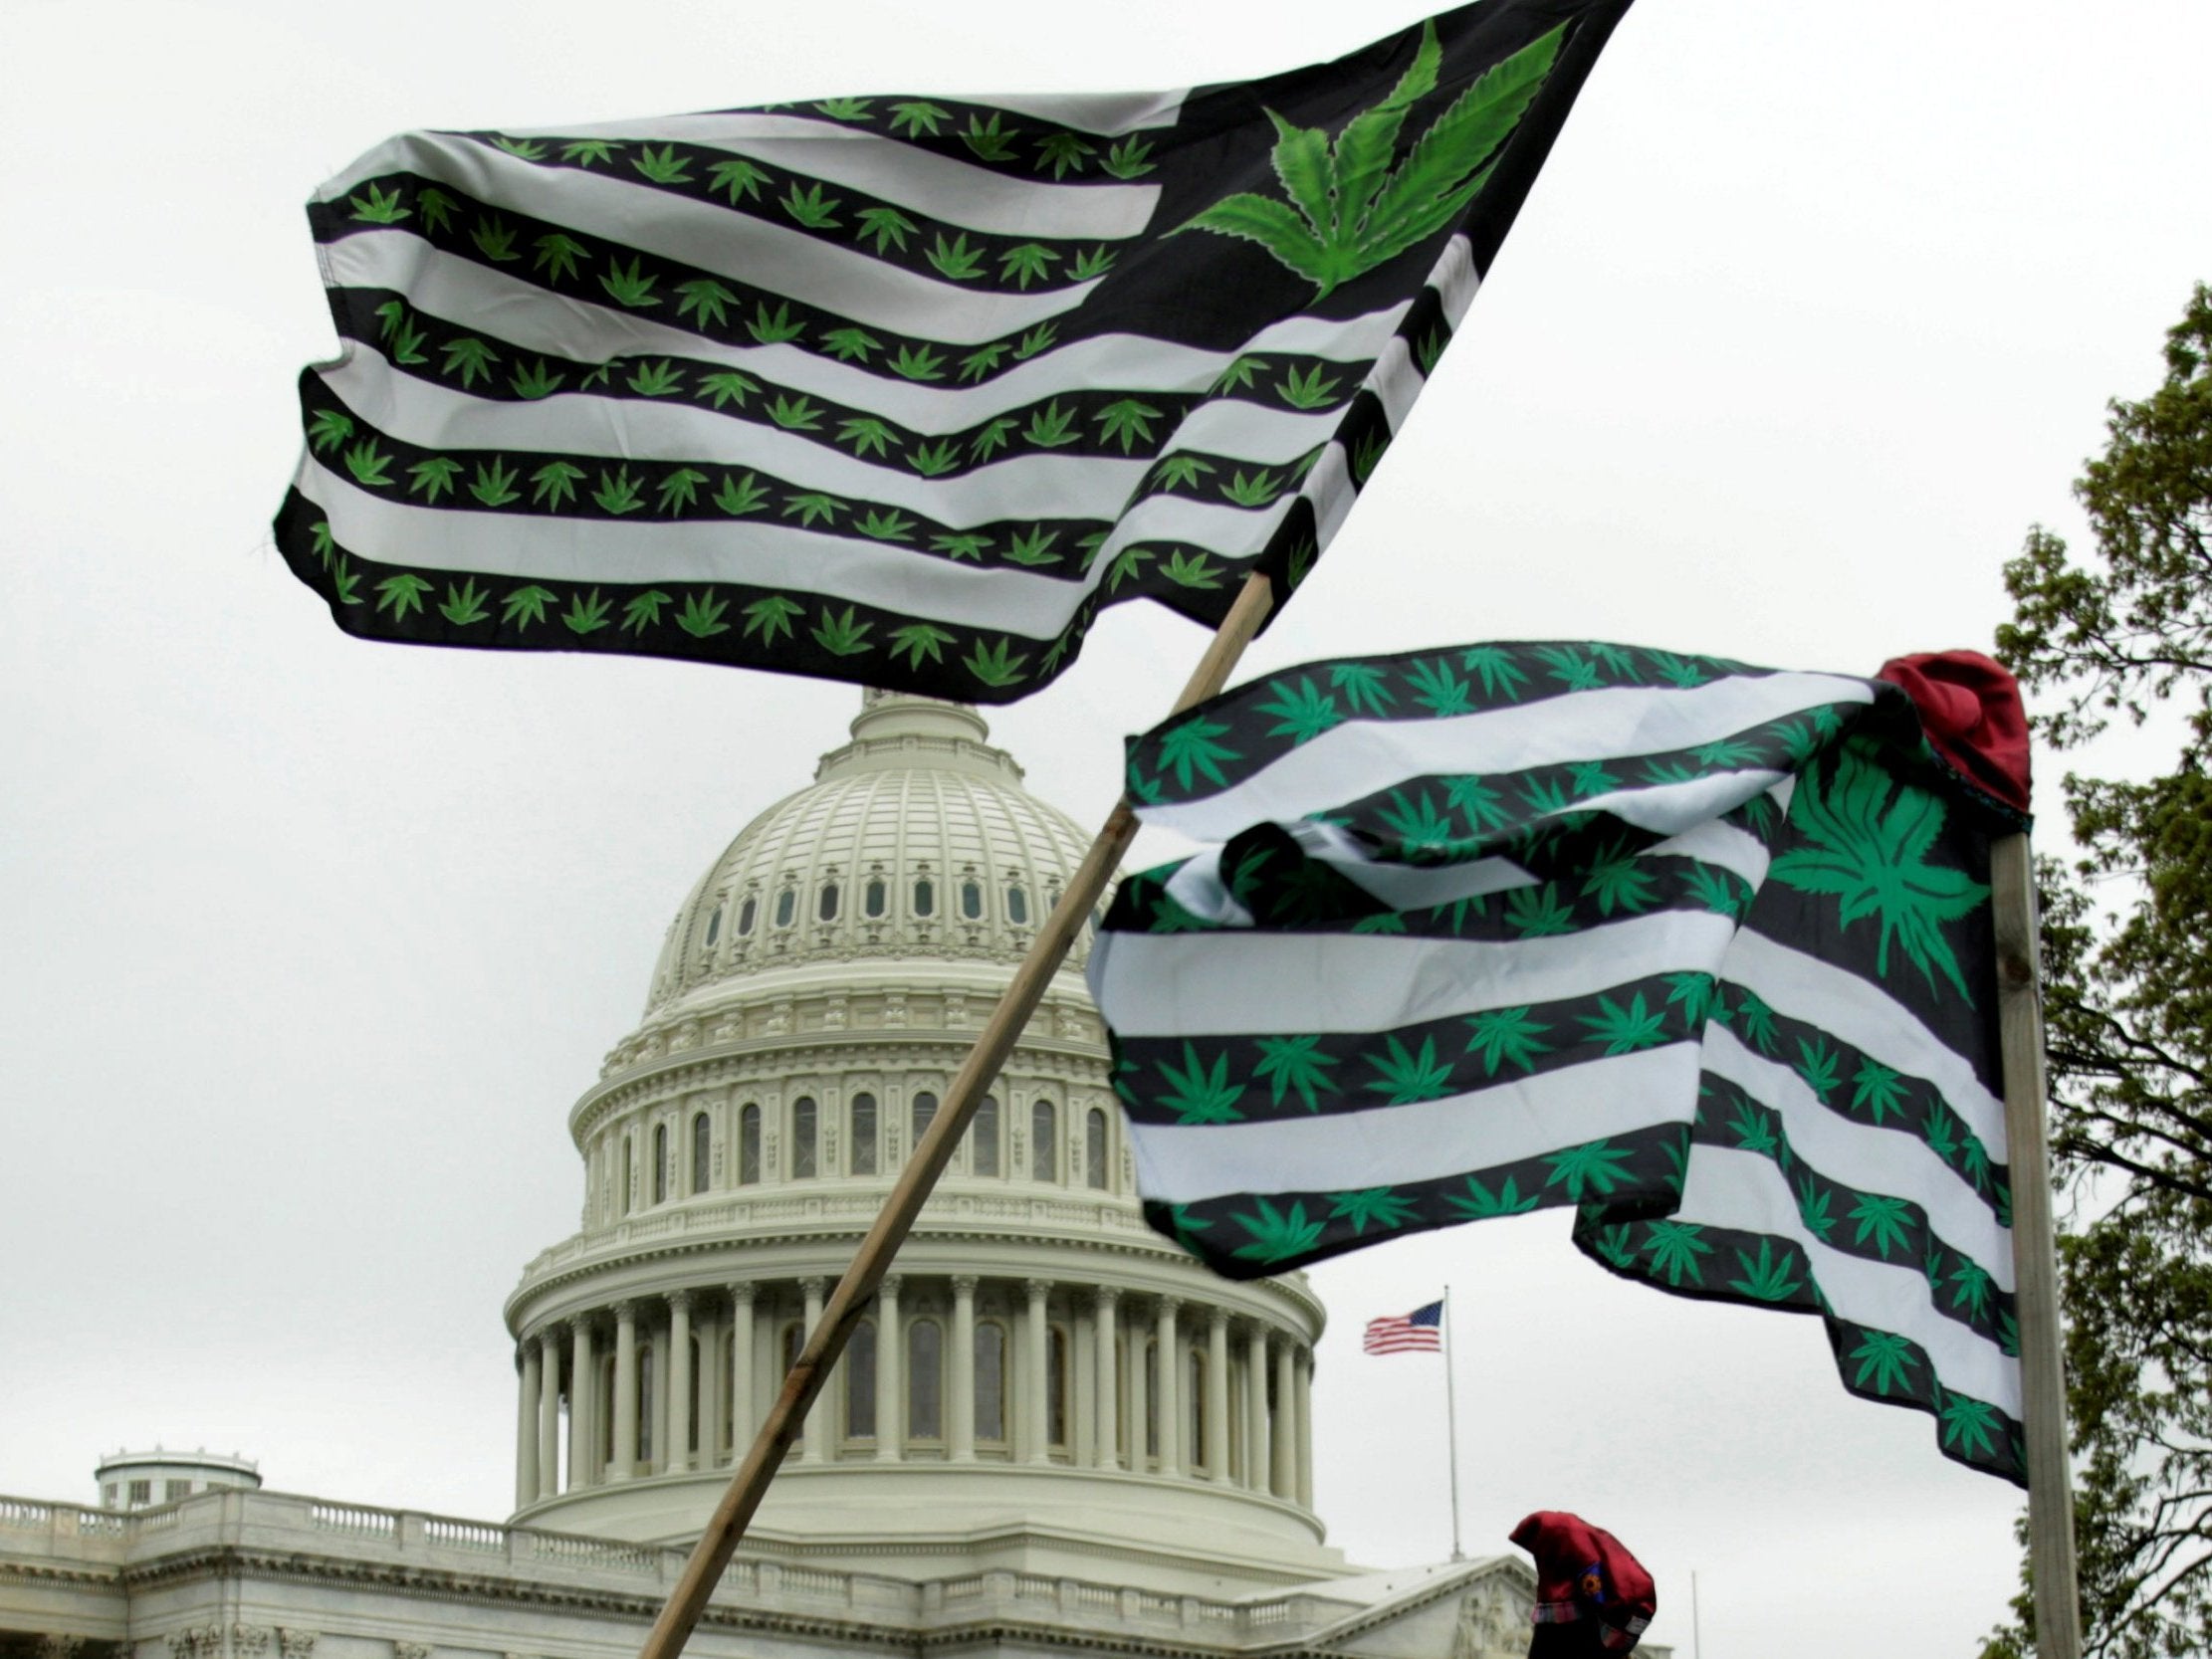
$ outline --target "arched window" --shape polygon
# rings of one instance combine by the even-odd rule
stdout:
[[[704,1388],[703,1348],[698,1334],[688,1339],[688,1352],[681,1361],[689,1366],[690,1386],[688,1390],[688,1419],[683,1427],[684,1449],[687,1453],[697,1452],[700,1448]]]
[[[1006,894],[1006,913],[1008,922],[1015,926],[1025,926],[1028,921],[1028,905],[1024,889],[1017,884],[1008,887]]]
[[[652,1202],[657,1204],[665,1201],[668,1194],[668,1162],[667,1128],[665,1124],[655,1126],[652,1141]]]
[[[983,891],[980,883],[971,878],[963,882],[961,888],[961,909],[964,919],[973,921],[981,918],[983,914]]]
[[[692,1124],[692,1150],[691,1191],[695,1194],[707,1191],[710,1183],[711,1169],[711,1123],[708,1113],[701,1111],[695,1115]]]
[[[1145,1454],[1157,1459],[1160,1453],[1161,1436],[1159,1378],[1159,1349],[1157,1342],[1149,1341],[1145,1344],[1143,1386],[1146,1422]]]
[[[719,905],[710,916],[704,937],[704,944],[710,948],[717,942],[720,932],[722,916],[722,910]]]
[[[632,1208],[634,1185],[634,1142],[625,1135],[621,1146],[621,1178],[619,1192],[619,1206],[621,1214],[628,1214]]]
[[[974,1355],[975,1391],[975,1436],[983,1442],[1003,1442],[1006,1438],[1005,1409],[1005,1373],[1006,1336],[1004,1328],[995,1322],[982,1322],[976,1326]]]
[[[918,918],[930,918],[934,912],[934,886],[926,876],[915,880],[913,891],[913,913]]]
[[[842,1363],[846,1399],[845,1434],[848,1439],[873,1439],[877,1433],[875,1395],[877,1352],[876,1326],[874,1321],[863,1321],[854,1331],[848,1342]]]
[[[884,917],[888,907],[888,891],[886,883],[880,877],[872,878],[866,883],[864,891],[864,913],[870,920]]]
[[[1085,1159],[1087,1184],[1092,1188],[1104,1190],[1109,1186],[1107,1122],[1104,1111],[1094,1107],[1087,1114],[1085,1129]]]
[[[1050,1328],[1047,1339],[1046,1389],[1046,1439],[1049,1447],[1064,1449],[1069,1445],[1070,1393],[1070,1375],[1068,1336],[1064,1327],[1055,1325]]]
[[[615,1390],[615,1357],[611,1352],[602,1357],[599,1364],[599,1398],[603,1405],[597,1412],[597,1463],[602,1470],[613,1460],[615,1449],[615,1415],[612,1404]]]
[[[933,1093],[920,1092],[914,1095],[911,1105],[911,1123],[912,1142],[918,1144],[935,1117],[938,1106],[938,1099]]]
[[[737,931],[741,936],[750,935],[753,931],[757,917],[757,900],[749,895],[743,901],[739,911]]]
[[[817,1104],[811,1096],[803,1096],[794,1101],[792,1109],[790,1173],[792,1178],[813,1177],[817,1171]]]
[[[877,1100],[872,1094],[863,1092],[854,1095],[849,1102],[849,1167],[852,1174],[874,1174],[877,1169]]]
[[[1182,1437],[1188,1466],[1195,1471],[1211,1467],[1212,1451],[1206,1439],[1206,1413],[1203,1407],[1206,1396],[1209,1360],[1207,1354],[1194,1346],[1190,1351],[1182,1403]]]
[[[1056,1109],[1049,1099],[1040,1099],[1032,1103],[1031,1118],[1030,1175],[1034,1180],[1053,1181],[1057,1174]]]
[[[1000,1173],[1000,1119],[998,1103],[995,1096],[986,1095],[980,1103],[971,1123],[969,1132],[970,1151],[970,1168],[974,1174],[995,1176]]]
[[[652,1462],[654,1442],[655,1405],[659,1396],[657,1355],[655,1346],[641,1343],[638,1354],[637,1436],[632,1454],[639,1471],[644,1472]]]
[[[742,1108],[739,1118],[739,1142],[737,1179],[739,1184],[753,1184],[760,1181],[762,1165],[762,1113],[759,1104],[748,1104]]]
[[[839,887],[834,881],[823,884],[818,896],[817,907],[818,920],[825,923],[834,921],[838,913],[839,901]]]
[[[943,1438],[943,1397],[942,1376],[943,1348],[941,1328],[934,1320],[915,1320],[908,1329],[908,1434],[915,1439],[932,1440]]]
[[[788,927],[792,922],[795,912],[795,891],[788,886],[778,891],[775,904],[774,925],[778,928]]]

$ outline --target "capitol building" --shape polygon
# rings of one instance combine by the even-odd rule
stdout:
[[[284,1492],[281,1473],[220,1459],[120,1453],[105,1462],[87,1504],[0,1497],[0,1659],[625,1659],[635,1653],[824,1301],[1090,836],[1022,786],[1022,772],[972,709],[868,692],[845,744],[822,756],[814,780],[744,827],[682,902],[653,968],[643,1016],[567,1113],[582,1175],[580,1227],[527,1263],[504,1311],[516,1351],[514,1512],[502,1520],[452,1518]],[[830,1380],[689,1645],[698,1659],[826,1659],[849,1654],[1343,1655],[1385,1659],[1496,1659],[1526,1653],[1534,1578],[1519,1555],[1380,1571],[1358,1569],[1327,1546],[1312,1484],[1310,1377],[1325,1311],[1300,1274],[1241,1284],[1216,1278],[1143,1225],[1098,1016],[1081,979],[1087,934],[1055,978]]]

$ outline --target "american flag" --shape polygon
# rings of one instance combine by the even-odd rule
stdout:
[[[1365,1329],[1362,1350],[1373,1355],[1406,1351],[1440,1351],[1441,1300],[1421,1307],[1404,1316],[1387,1316],[1371,1320]]]

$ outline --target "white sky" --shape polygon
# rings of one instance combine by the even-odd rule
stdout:
[[[267,527],[299,446],[292,377],[333,347],[300,205],[317,182],[398,128],[552,124],[842,93],[1092,90],[1240,78],[1332,55],[1419,18],[1422,0],[1349,8],[1308,0],[717,4],[148,4],[8,0],[0,8],[0,1492],[89,1500],[95,1458],[126,1441],[244,1450],[277,1487],[473,1516],[504,1516],[512,1491],[514,1372],[498,1310],[526,1258],[574,1226],[581,1184],[563,1116],[637,1013],[664,925],[688,885],[750,816],[804,780],[857,703],[850,689],[672,664],[373,647],[341,638],[270,549]],[[2005,609],[1998,569],[2033,520],[2080,533],[2068,483],[2101,440],[2103,400],[2153,386],[2162,334],[2212,261],[2212,9],[2196,3],[1644,0],[1615,37],[1442,370],[1316,577],[1248,665],[1477,638],[1595,636],[1860,672],[1903,651],[1985,643]],[[1660,1579],[1659,1638],[1690,1654],[1688,1574],[1698,1573],[1705,1656],[1967,1655],[2013,1589],[2016,1493],[1938,1458],[1929,1419],[1846,1398],[1814,1322],[1686,1303],[1615,1282],[1571,1252],[1562,1214],[1403,1241],[1317,1273],[1335,1316],[1317,1386],[1320,1504],[1353,1558],[1381,1565],[1442,1556],[1448,1541],[1436,1361],[1359,1357],[1359,1324],[1455,1288],[1467,1539],[1487,1553],[1530,1507],[1576,1508],[1625,1537]],[[1159,718],[1203,636],[1134,606],[1115,613],[1059,688],[994,720],[1042,794],[1091,821],[1110,804],[1120,735]]]

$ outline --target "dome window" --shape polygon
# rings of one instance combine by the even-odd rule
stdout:
[[[977,1440],[1001,1444],[1006,1440],[1005,1381],[1006,1332],[995,1320],[978,1323],[975,1333],[973,1360],[974,1384],[974,1430]]]
[[[1017,884],[1008,887],[1006,894],[1006,913],[1008,922],[1015,926],[1025,926],[1029,921],[1028,904],[1024,889]]]
[[[742,903],[738,914],[737,932],[740,936],[751,935],[757,917],[757,900],[749,895]]]
[[[816,1103],[812,1097],[801,1097],[792,1105],[792,1137],[790,1173],[792,1178],[811,1178],[817,1173],[818,1117]]]
[[[712,948],[719,938],[722,917],[722,909],[718,906],[709,918],[704,937],[705,947]]]
[[[921,1092],[913,1096],[911,1124],[913,1143],[918,1144],[934,1120],[938,1106],[938,1099],[933,1093]]]
[[[665,1201],[668,1195],[668,1138],[666,1125],[657,1125],[653,1131],[652,1145],[652,1202],[657,1204]]]
[[[795,893],[793,889],[786,887],[779,891],[776,897],[774,924],[777,928],[787,928],[793,920],[795,912]]]
[[[983,894],[981,884],[972,878],[963,882],[961,889],[961,909],[964,919],[972,921],[981,919],[983,912]]]
[[[934,886],[926,876],[916,880],[913,891],[913,911],[917,918],[928,918],[934,914]]]
[[[849,1104],[850,1119],[849,1140],[850,1172],[854,1174],[874,1174],[877,1170],[877,1134],[878,1112],[876,1097],[871,1093],[862,1092],[854,1095]]]
[[[943,1345],[941,1327],[932,1319],[916,1320],[908,1330],[908,1362],[909,1374],[908,1433],[914,1439],[935,1441],[943,1437]]]
[[[819,893],[817,905],[817,914],[820,921],[826,923],[833,922],[837,917],[839,906],[839,885],[833,881],[824,884]]]
[[[888,907],[888,885],[880,878],[873,878],[867,882],[864,891],[864,914],[871,919],[878,919],[884,916]]]
[[[759,1104],[748,1104],[742,1108],[739,1119],[738,1184],[757,1184],[761,1178],[762,1154],[762,1112]]]
[[[692,1157],[691,1190],[695,1195],[707,1191],[710,1183],[711,1165],[711,1122],[708,1114],[703,1111],[696,1114],[692,1123]]]
[[[985,1095],[972,1119],[969,1131],[971,1172],[980,1175],[995,1176],[1000,1174],[1000,1121],[998,1103],[995,1096]]]
[[[841,1361],[846,1393],[846,1418],[845,1433],[848,1440],[873,1440],[876,1434],[875,1398],[876,1348],[876,1326],[874,1321],[863,1321],[854,1331]]]
[[[1105,1112],[1095,1107],[1088,1112],[1085,1129],[1085,1159],[1087,1184],[1094,1189],[1105,1190],[1108,1186],[1108,1133]]]
[[[1049,1099],[1039,1099],[1031,1105],[1031,1178],[1041,1181],[1053,1181],[1057,1173],[1056,1109]]]

